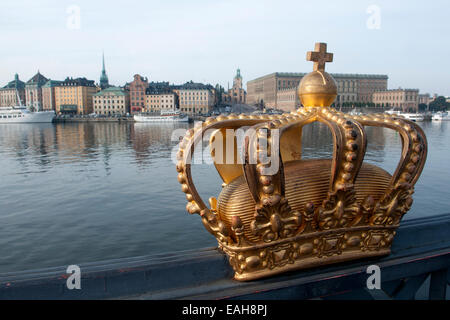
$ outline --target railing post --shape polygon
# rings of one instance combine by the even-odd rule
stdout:
[[[446,298],[447,279],[447,275],[448,269],[442,269],[431,273],[430,285],[429,294],[429,300],[445,300]]]

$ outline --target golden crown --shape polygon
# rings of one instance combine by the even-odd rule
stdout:
[[[324,71],[325,62],[332,62],[332,54],[326,52],[326,43],[317,43],[314,52],[308,52],[307,60],[314,61],[314,71],[303,77],[297,90],[303,107],[296,111],[279,115],[224,115],[208,119],[188,131],[180,144],[177,156],[178,179],[187,198],[187,212],[199,214],[206,229],[217,238],[220,249],[227,254],[237,280],[251,280],[293,270],[357,259],[389,254],[391,244],[402,217],[411,208],[413,190],[426,161],[427,143],[424,133],[417,124],[396,115],[381,114],[351,115],[340,112],[330,107],[337,95],[336,84],[332,76]],[[211,152],[216,168],[224,182],[219,198],[209,198],[209,209],[200,197],[193,183],[191,172],[191,161],[195,146],[209,129],[215,129],[210,138]],[[393,175],[374,165],[363,162],[367,143],[364,126],[384,127],[397,131],[402,139],[401,159]],[[302,127],[313,122],[324,123],[330,130],[333,137],[333,155],[331,159],[301,160],[301,143]],[[242,161],[236,155],[238,144],[236,137],[226,142],[227,130],[247,130],[242,145]],[[223,163],[223,158],[230,160]]]

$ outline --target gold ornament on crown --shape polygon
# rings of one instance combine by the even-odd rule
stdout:
[[[178,179],[188,202],[186,208],[190,214],[199,214],[206,229],[216,237],[220,249],[227,254],[237,280],[252,280],[289,271],[357,259],[390,254],[391,245],[402,217],[411,207],[414,188],[424,166],[427,154],[427,142],[424,132],[417,124],[396,115],[381,114],[351,115],[340,112],[330,107],[337,95],[337,88],[333,77],[325,71],[325,63],[333,61],[333,55],[326,52],[326,43],[316,43],[315,51],[307,53],[307,60],[314,61],[314,71],[303,77],[298,87],[298,93],[303,107],[294,112],[277,115],[239,115],[233,114],[206,119],[204,123],[189,130],[180,144],[177,159]],[[224,164],[217,160],[215,149],[211,154],[223,182],[223,189],[218,198],[209,198],[209,208],[200,197],[194,185],[191,173],[191,162],[194,146],[202,141],[203,135],[207,130],[215,129],[210,140],[211,145],[217,139],[224,139],[224,132],[228,129],[236,130],[241,128],[251,128],[253,133],[247,136],[242,146],[243,164],[236,160]],[[398,131],[402,141],[401,159],[393,175],[374,165],[363,162],[367,144],[365,126],[383,127]],[[324,123],[332,133],[334,145],[332,159],[303,160],[301,156],[301,143],[302,127],[313,122]],[[254,155],[262,151],[273,157],[267,162]],[[278,160],[278,171],[267,173],[274,159]],[[273,149],[273,139],[279,139],[279,148]],[[234,152],[239,147],[234,140]]]

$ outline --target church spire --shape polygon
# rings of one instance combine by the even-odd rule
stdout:
[[[109,87],[109,83],[105,68],[105,66],[104,51],[102,54],[102,73],[100,79],[100,85],[101,89],[105,89],[105,88]]]
[[[238,68],[236,72],[236,75],[233,80],[233,89],[236,88],[242,89],[242,77],[240,72],[240,68]]]
[[[237,69],[236,78],[241,78],[240,69],[240,68]]]
[[[103,50],[102,57],[102,74],[106,74],[105,67],[104,56],[104,52]]]

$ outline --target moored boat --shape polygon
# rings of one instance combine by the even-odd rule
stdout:
[[[182,115],[179,111],[175,110],[172,110],[168,111],[161,111],[161,115],[148,115],[142,114],[134,115],[134,120],[137,122],[189,122],[189,117],[187,116]]]
[[[405,118],[416,122],[420,121],[424,121],[425,119],[424,115],[423,115],[419,113],[401,113],[400,115],[404,116]]]
[[[52,122],[55,116],[55,111],[41,111],[33,112],[29,111],[26,107],[20,106],[14,107],[4,107],[0,108],[0,123],[48,123]]]
[[[348,113],[348,114],[353,115],[360,115],[363,113],[361,112],[356,110],[356,108],[354,108],[349,112]]]
[[[435,112],[437,113],[433,114],[432,119],[434,121],[450,121],[450,114],[449,116],[448,112]]]
[[[55,116],[55,111],[30,111],[27,107],[23,106],[19,95],[16,89],[17,102],[19,102],[19,106],[7,107],[0,107],[0,123],[48,123],[52,122]]]
[[[409,120],[416,122],[424,121],[425,120],[425,116],[423,114],[419,113],[410,113],[404,112],[397,110],[389,110],[385,111],[385,113],[393,115],[398,115],[403,117]]]

